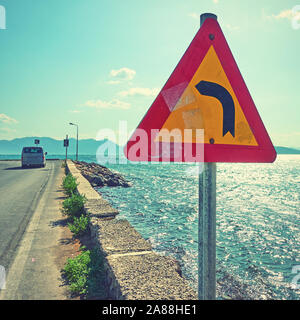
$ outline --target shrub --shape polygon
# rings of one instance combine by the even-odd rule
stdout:
[[[76,181],[76,178],[72,176],[73,175],[69,173],[69,174],[65,175],[67,176],[63,179],[63,187],[65,191],[65,192],[68,196],[72,196],[76,191],[78,185]]]
[[[66,264],[64,268],[64,273],[68,280],[70,284],[70,291],[74,294],[87,294],[87,282],[89,270],[89,265],[91,260],[90,255],[90,251],[88,250],[83,252],[77,256],[73,258],[68,258]]]
[[[89,216],[82,214],[79,218],[75,217],[73,219],[73,223],[68,223],[68,225],[71,231],[75,236],[79,236],[84,234],[87,230],[88,225],[89,221]]]
[[[84,211],[83,209],[86,199],[84,196],[77,194],[72,194],[71,196],[63,201],[63,213],[68,216],[73,218],[76,217],[80,217],[80,216]]]
[[[102,254],[96,249],[84,251],[77,256],[73,258],[68,258],[65,266],[63,270],[66,277],[69,283],[70,287],[70,291],[74,294],[84,295],[86,297],[96,297],[105,298],[105,288],[104,284],[105,274],[103,266],[103,262],[104,262]]]

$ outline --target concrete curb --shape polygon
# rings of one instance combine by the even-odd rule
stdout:
[[[101,196],[80,173],[73,162],[69,160],[67,162],[67,169],[73,176],[77,178],[78,186],[78,192],[86,197],[85,211],[90,213],[91,217],[90,222],[90,231],[91,237],[96,246],[102,251],[105,257],[106,282],[107,290],[111,299],[122,300],[197,300],[197,293],[191,288],[186,279],[181,276],[181,270],[179,265],[175,259],[157,254],[152,249],[151,244],[144,239],[131,225],[126,219],[114,219],[118,212],[105,200]]]

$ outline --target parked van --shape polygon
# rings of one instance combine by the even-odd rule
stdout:
[[[46,162],[45,158],[46,152],[45,155],[42,147],[24,147],[22,151],[22,158],[21,156],[22,168],[23,168],[31,166],[36,166],[45,167]]]

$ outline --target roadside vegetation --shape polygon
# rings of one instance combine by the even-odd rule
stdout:
[[[70,229],[74,236],[78,236],[82,235],[86,233],[89,221],[89,217],[84,211],[84,205],[86,198],[77,192],[77,184],[76,179],[69,172],[64,179],[62,184],[66,194],[68,197],[63,202],[62,207],[63,205],[62,211],[64,215],[68,216],[71,222],[67,223]]]
[[[82,246],[80,254],[73,258],[68,258],[64,268],[62,271],[69,285],[70,291],[73,296],[79,295],[84,299],[88,299],[98,297],[105,298],[104,282],[105,278],[105,273],[103,267],[103,256],[98,249],[94,249],[88,250],[86,246]],[[73,237],[78,239],[82,242],[83,237],[88,237],[88,228],[90,217],[84,210],[84,203],[86,202],[86,198],[77,192],[77,188],[78,184],[75,177],[71,174],[66,172],[66,175],[63,180],[62,185],[67,198],[62,202],[62,213],[68,217],[68,226],[73,235]]]
[[[81,236],[85,234],[88,227],[89,221],[89,217],[87,216],[81,215],[79,218],[75,217],[73,219],[73,223],[68,223],[69,228],[72,233],[76,236]]]
[[[86,200],[85,197],[76,193],[73,194],[63,201],[63,214],[68,216],[70,218],[81,217],[79,216],[85,215],[84,210],[84,204]]]
[[[73,196],[71,195],[76,194],[77,184],[75,176],[74,178],[69,172],[64,179],[63,182],[63,187],[67,196]]]
[[[63,271],[70,284],[70,290],[72,294],[76,295],[80,295],[87,299],[97,297],[105,297],[105,292],[103,284],[104,282],[103,257],[100,252],[96,249],[90,250],[86,250],[86,248],[82,247],[82,252],[74,258],[68,258],[65,266]]]

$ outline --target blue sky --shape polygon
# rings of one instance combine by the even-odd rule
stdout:
[[[110,128],[118,132],[119,120],[128,121],[128,130],[134,130],[175,67],[199,28],[199,15],[205,12],[215,13],[250,92],[274,144],[300,148],[300,89],[299,85],[300,67],[300,28],[293,27],[293,22],[300,26],[300,9],[292,10],[300,1],[286,1],[266,0],[257,2],[230,0],[126,0],[0,0],[0,4],[6,8],[6,29],[0,31],[0,140],[26,136],[48,136],[62,140],[66,135],[75,136],[75,128],[68,125],[69,121],[79,123],[80,138],[95,138],[99,129]]]

